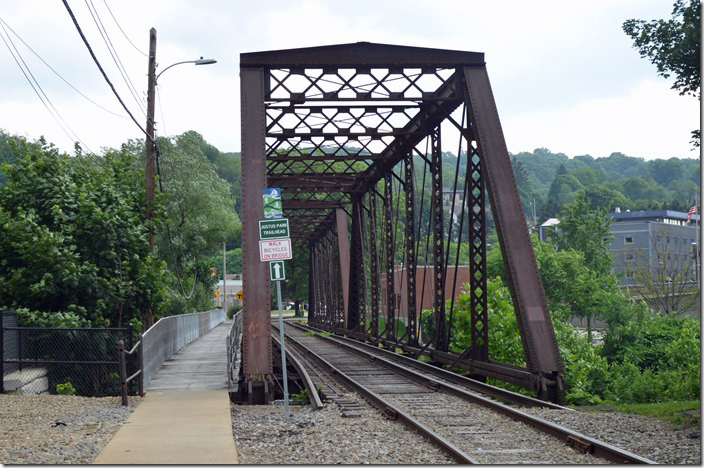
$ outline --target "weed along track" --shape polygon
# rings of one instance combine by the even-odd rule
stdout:
[[[326,336],[298,325],[285,324],[287,350],[292,350],[313,377],[333,399],[339,399],[344,412],[344,395],[351,388],[390,419],[404,423],[439,446],[460,463],[505,464],[589,464],[613,462],[618,463],[654,463],[646,459],[530,415],[497,400],[528,406],[540,406],[566,409],[556,405],[476,383],[470,380],[421,363],[410,363],[408,359],[385,350],[338,337]]]

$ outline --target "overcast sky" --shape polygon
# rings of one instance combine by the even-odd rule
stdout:
[[[380,43],[483,52],[509,151],[515,153],[542,147],[571,156],[587,154],[602,158],[616,151],[647,159],[676,157],[695,158],[700,154],[690,149],[690,132],[699,126],[700,108],[696,98],[679,96],[668,80],[657,76],[655,66],[640,56],[620,27],[627,18],[654,19],[671,17],[672,0],[513,1],[447,0],[357,0],[353,2],[313,0],[68,0],[73,12],[111,81],[141,126],[145,123],[149,28],[157,28],[157,73],[173,63],[202,57],[218,59],[218,64],[205,66],[180,65],[160,76],[156,115],[158,135],[176,135],[193,129],[221,151],[240,151],[239,53],[366,41]],[[116,147],[131,138],[143,138],[143,134],[124,112],[93,62],[61,0],[1,0],[0,17],[15,33],[0,30],[5,41],[10,39],[62,120],[63,130],[38,98],[4,43],[0,42],[0,129],[34,139],[42,135],[62,149],[71,152],[76,138],[95,153],[103,147]],[[135,91],[133,96],[99,32],[88,5],[93,7]],[[60,79],[23,44],[17,35],[74,87],[101,107],[84,98]]]

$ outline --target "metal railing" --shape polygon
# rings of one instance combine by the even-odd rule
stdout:
[[[234,315],[231,328],[226,338],[227,358],[228,380],[228,391],[232,393],[237,392],[239,388],[239,372],[241,363],[242,323],[242,309]]]
[[[139,336],[139,341],[128,352],[124,348],[124,343],[121,339],[117,344],[119,373],[121,388],[121,401],[123,406],[128,406],[128,398],[129,382],[138,377],[140,377],[138,381],[138,392],[140,396],[144,396],[143,364],[142,361],[143,354],[142,349],[143,337],[141,333]],[[139,369],[127,378],[127,371],[126,358],[129,356],[134,356],[137,351],[140,352],[136,355],[140,358]]]
[[[165,361],[182,348],[196,339],[200,337],[225,320],[226,312],[220,308],[205,312],[172,316],[162,318],[145,332],[142,336],[142,351],[141,355],[142,369],[142,380],[145,389],[153,377],[159,370]]]

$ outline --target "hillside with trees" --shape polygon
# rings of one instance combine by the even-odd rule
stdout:
[[[534,199],[539,223],[555,215],[579,194],[585,194],[589,200],[591,209],[612,209],[619,206],[622,210],[671,209],[678,211],[687,211],[699,193],[700,181],[700,161],[696,159],[681,159],[677,158],[646,160],[616,152],[607,157],[597,158],[587,155],[570,158],[563,153],[553,153],[545,148],[539,148],[531,152],[522,152],[511,156],[522,202],[527,216],[531,214],[531,205]]]

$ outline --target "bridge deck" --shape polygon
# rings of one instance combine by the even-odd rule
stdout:
[[[226,336],[232,323],[231,321],[226,321],[180,350],[165,362],[157,374],[151,379],[146,388],[146,392],[227,390],[227,371]]]
[[[226,337],[232,322],[225,322],[180,350],[166,362],[147,387],[146,397],[98,456],[93,463],[114,465],[129,464],[235,464],[238,460],[231,424],[230,403],[227,390]]]

